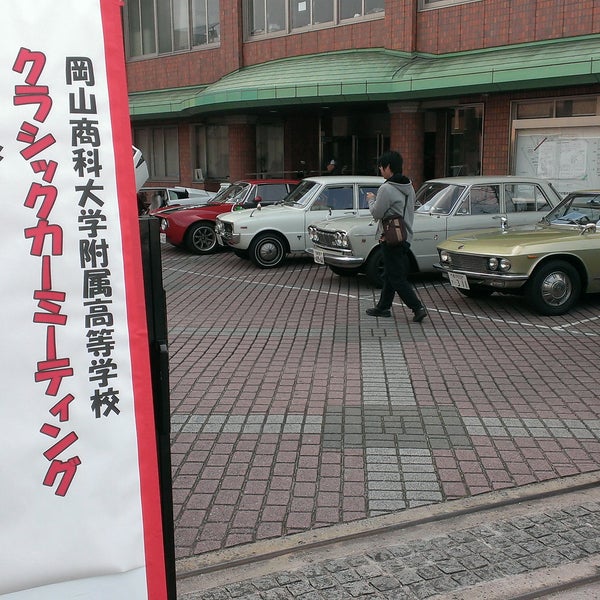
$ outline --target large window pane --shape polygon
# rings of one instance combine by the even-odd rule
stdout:
[[[208,0],[208,43],[215,43],[220,41],[220,23],[219,4],[218,0]]]
[[[189,49],[189,25],[188,0],[172,0],[173,4],[173,41],[174,45],[173,49],[176,51]]]
[[[172,23],[170,2],[164,0],[157,3],[158,41],[158,49],[159,53],[167,53],[173,51],[172,36]]]
[[[206,0],[192,0],[192,45],[195,46],[202,45],[208,43],[208,36]]]
[[[266,0],[266,20],[267,32],[270,33],[281,31],[286,29],[286,21],[285,0]]]
[[[310,0],[291,0],[292,6],[292,27],[293,29],[307,26],[310,22]]]
[[[313,14],[312,20],[313,24],[329,23],[333,21],[333,4],[332,0],[312,0],[312,4]]]
[[[362,0],[345,0],[340,3],[340,19],[346,19],[361,16],[362,14]]]
[[[249,29],[250,35],[258,35],[266,32],[266,20],[264,0],[249,0],[248,12],[249,24]]]
[[[178,179],[179,175],[179,161],[177,128],[173,127],[165,128],[157,127],[155,128],[135,128],[133,137],[135,145],[141,150],[148,164],[149,172],[149,178],[152,180]]]
[[[211,125],[206,128],[207,166],[208,173],[204,175],[212,179],[223,180],[228,179],[229,173],[229,163],[228,159],[229,155],[228,127],[220,125]]]

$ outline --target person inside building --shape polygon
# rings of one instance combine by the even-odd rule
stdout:
[[[379,187],[376,196],[371,192],[367,194],[369,209],[374,219],[378,220],[378,233],[382,232],[381,220],[395,215],[404,216],[407,234],[406,240],[399,245],[391,246],[380,240],[384,266],[383,285],[379,300],[375,306],[366,310],[367,315],[379,317],[390,317],[393,300],[396,293],[413,312],[413,322],[421,322],[427,315],[427,309],[419,298],[413,285],[408,279],[410,265],[408,253],[413,234],[415,191],[409,178],[402,174],[403,162],[402,156],[397,151],[387,151],[378,159],[378,169],[386,181]]]
[[[327,173],[325,174],[330,175],[337,175],[339,174],[339,170],[336,159],[331,159],[326,168]]]

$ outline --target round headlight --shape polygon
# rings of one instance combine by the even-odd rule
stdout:
[[[440,262],[444,264],[449,264],[452,262],[451,259],[450,254],[446,251],[445,250],[441,250],[439,254],[440,258]]]
[[[339,231],[335,233],[335,238],[334,236],[335,243],[338,247],[345,248],[349,247],[348,246],[348,239],[345,233],[346,232],[341,232]]]
[[[499,266],[500,270],[504,272],[508,272],[511,268],[511,263],[509,259],[504,258],[500,260]]]
[[[160,229],[161,231],[165,231],[168,227],[168,221],[165,219],[160,219]]]
[[[496,271],[498,268],[498,259],[494,257],[488,259],[488,269],[492,271]]]

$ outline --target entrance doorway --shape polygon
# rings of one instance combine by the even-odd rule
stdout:
[[[383,114],[363,115],[322,116],[320,122],[321,137],[320,158],[321,170],[325,173],[326,166],[331,160],[335,160],[339,174],[358,175],[377,175],[377,159],[384,151],[388,150],[390,145],[389,130],[389,115]]]
[[[482,155],[482,149],[483,105],[457,107],[450,111],[447,116],[448,146],[448,157],[446,173],[449,176],[462,176],[481,175]]]

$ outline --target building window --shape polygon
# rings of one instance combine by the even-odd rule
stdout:
[[[599,105],[600,97],[594,96],[584,96],[580,97],[564,98],[527,101],[523,101],[515,103],[515,119],[523,119],[557,118],[572,117],[583,117],[600,115]]]
[[[155,3],[154,0],[127,0],[126,5],[126,33],[128,53],[130,58],[183,51],[206,45],[219,43],[220,37],[219,0],[161,0]]]
[[[194,179],[198,181],[209,179],[213,180],[224,181],[228,179],[229,175],[229,131],[227,125],[197,125],[194,129]]]
[[[179,160],[178,133],[176,127],[150,127],[148,128],[138,128],[134,129],[134,145],[140,149],[148,164],[150,180],[179,180]]]
[[[443,8],[449,6],[474,2],[480,1],[482,0],[419,0],[419,9],[422,10],[434,9]]]
[[[288,33],[300,29],[316,27],[337,25],[349,19],[384,17],[384,0],[246,0],[246,29],[250,37],[273,34]]]

